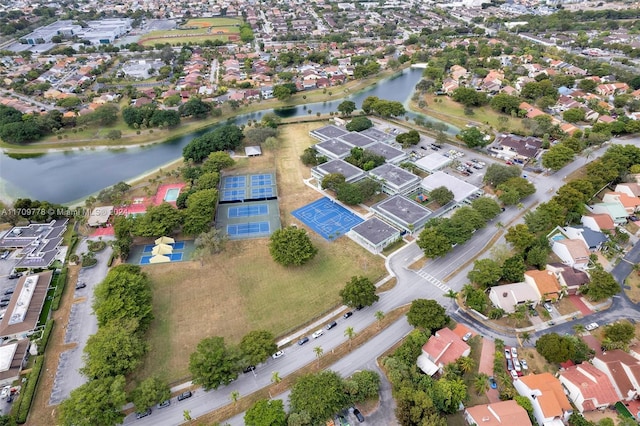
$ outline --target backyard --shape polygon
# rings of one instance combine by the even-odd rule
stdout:
[[[153,282],[153,302],[155,319],[148,334],[150,349],[143,366],[137,371],[136,378],[141,379],[156,374],[171,382],[188,378],[188,356],[202,338],[213,336],[223,336],[231,343],[237,343],[245,333],[257,329],[267,329],[280,336],[319,316],[340,303],[338,292],[352,275],[364,275],[376,281],[385,275],[384,262],[345,237],[331,243],[310,231],[311,240],[319,250],[318,254],[309,264],[296,268],[284,268],[273,261],[268,251],[268,239],[247,240],[229,242],[224,252],[201,263],[183,262],[145,267]],[[301,179],[309,177],[309,170],[299,160],[300,153],[313,142],[308,135],[309,128],[320,127],[323,123],[305,123],[281,127],[281,144],[277,152],[277,159],[271,151],[261,157],[239,160],[232,173],[250,173],[276,169],[282,226],[292,223],[291,211],[319,198],[320,194],[306,186]]]

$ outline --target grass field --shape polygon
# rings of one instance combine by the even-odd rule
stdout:
[[[183,25],[184,28],[197,27],[205,28],[212,27],[235,27],[239,26],[242,22],[241,20],[232,18],[196,18],[190,19]],[[239,33],[239,31],[237,30],[234,32]]]
[[[148,334],[150,350],[141,369],[135,375],[140,379],[156,374],[172,382],[188,377],[188,357],[202,338],[223,335],[229,342],[237,343],[245,333],[257,329],[267,329],[278,335],[282,335],[319,316],[340,303],[338,292],[352,275],[364,275],[376,281],[385,275],[383,258],[374,256],[345,237],[330,243],[310,231],[311,239],[320,252],[309,264],[299,268],[285,268],[276,264],[269,255],[267,239],[229,242],[224,252],[202,263],[187,262],[145,267],[153,282],[153,302],[155,319]],[[299,160],[300,153],[312,142],[308,134],[309,128],[320,127],[323,123],[305,123],[282,127],[282,144],[275,157],[272,152],[250,160],[242,159],[235,168],[234,173],[276,169],[282,222],[284,226],[294,221],[289,212],[321,196],[303,184],[302,179],[309,176],[309,171]]]

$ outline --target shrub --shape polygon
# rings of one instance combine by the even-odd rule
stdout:
[[[87,253],[83,253],[82,256],[82,262],[81,266],[84,267],[88,267],[96,265],[98,261],[97,260],[93,252],[89,252]]]
[[[54,325],[54,320],[50,319],[46,324],[42,335],[38,342],[38,354],[41,355],[43,354],[47,344]]]
[[[29,375],[25,386],[23,386],[15,411],[17,414],[17,423],[22,424],[26,423],[27,419],[33,399],[44,360],[44,356],[40,355],[35,358],[34,364]]]
[[[89,251],[94,252],[99,252],[105,249],[106,248],[106,244],[104,241],[100,240],[98,241],[88,241],[88,247]]]
[[[68,272],[65,266],[60,273],[57,278],[56,288],[54,294],[51,306],[51,309],[55,311],[59,308],[60,301],[66,285],[67,277],[67,272]]]

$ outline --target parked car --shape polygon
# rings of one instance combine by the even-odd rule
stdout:
[[[75,289],[77,290],[81,289],[86,288],[87,284],[83,282],[79,282],[76,286]]]
[[[14,293],[14,289],[8,289],[6,290],[5,290],[4,294],[7,295],[12,294]]]
[[[278,351],[272,355],[273,360],[274,359],[277,359],[283,356],[284,354],[284,352],[282,351]]]
[[[528,370],[528,365],[526,360],[525,359],[521,359],[520,362],[521,366],[523,370]]]
[[[469,332],[465,334],[462,339],[465,343],[466,342],[472,337],[472,333],[470,332]]]
[[[332,323],[327,324],[326,329],[329,330],[337,326],[337,322],[335,321],[330,322]]]
[[[518,355],[517,351],[517,348],[515,347],[511,347],[511,354],[512,358],[516,359]]]
[[[0,308],[4,308],[8,306],[9,304],[9,302],[0,302]]]
[[[520,363],[516,357],[512,358],[513,366],[514,367],[513,370],[517,371],[515,372],[519,372],[522,370],[521,367]]]
[[[316,339],[320,337],[324,334],[324,330],[320,329],[318,330],[312,334],[312,336],[315,340]]]
[[[552,313],[553,310],[551,304],[549,302],[545,302],[543,306],[549,313]]]
[[[511,359],[507,359],[507,368],[509,371],[514,370],[514,365],[512,360]]]
[[[494,377],[492,376],[490,376],[489,379],[489,381],[491,389],[497,389],[497,383]]]
[[[255,370],[257,368],[253,365],[249,365],[243,369],[243,373],[248,373]]]
[[[343,315],[344,316],[342,317],[346,319],[353,315],[353,312],[351,311],[347,312]]]
[[[136,412],[136,419],[141,419],[150,415],[152,411],[151,410],[150,408],[145,411],[141,412]]]
[[[8,276],[9,279],[16,279],[22,276],[22,273],[16,272],[17,273],[13,273]]]
[[[9,251],[5,251],[1,254],[3,255],[0,255],[0,259],[5,259],[9,257],[10,253]]]
[[[304,337],[298,341],[298,345],[303,345],[308,342],[309,342],[309,338],[305,336],[306,337]]]
[[[162,402],[157,404],[157,408],[159,409],[164,408],[170,406],[170,400],[166,400]]]
[[[537,310],[533,309],[530,309],[529,311],[530,315],[534,316],[538,316],[538,314]]]
[[[182,401],[183,400],[191,397],[192,396],[192,392],[190,391],[186,391],[177,396],[177,398],[178,401]]]
[[[365,421],[364,417],[361,413],[357,408],[354,408],[353,413],[354,415],[357,419],[361,423]]]
[[[596,329],[600,326],[595,322],[589,324],[585,327],[587,331],[591,331]]]
[[[11,298],[9,297],[2,297],[4,298],[0,299],[0,302],[8,302],[6,303],[10,302]]]
[[[505,357],[506,359],[510,359],[511,357],[511,353],[509,349],[507,348],[506,347],[504,351],[505,353]]]
[[[510,373],[513,379],[518,379],[519,376],[517,371],[513,370],[510,370]]]

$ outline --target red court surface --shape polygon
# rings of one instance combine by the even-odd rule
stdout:
[[[167,193],[167,191],[172,190],[176,190],[180,191],[187,185],[184,183],[176,183],[172,184],[164,184],[159,187],[154,197],[153,202],[154,205],[158,205],[164,202],[167,202],[173,205],[177,204],[176,203],[175,199],[171,199],[165,200]]]
[[[107,226],[109,227],[101,228],[97,228],[91,235],[91,237],[113,236],[114,236],[114,230],[112,226]]]
[[[576,295],[571,295],[570,294],[569,299],[580,312],[585,316],[590,314],[593,313],[591,309],[585,304],[580,296]]]

